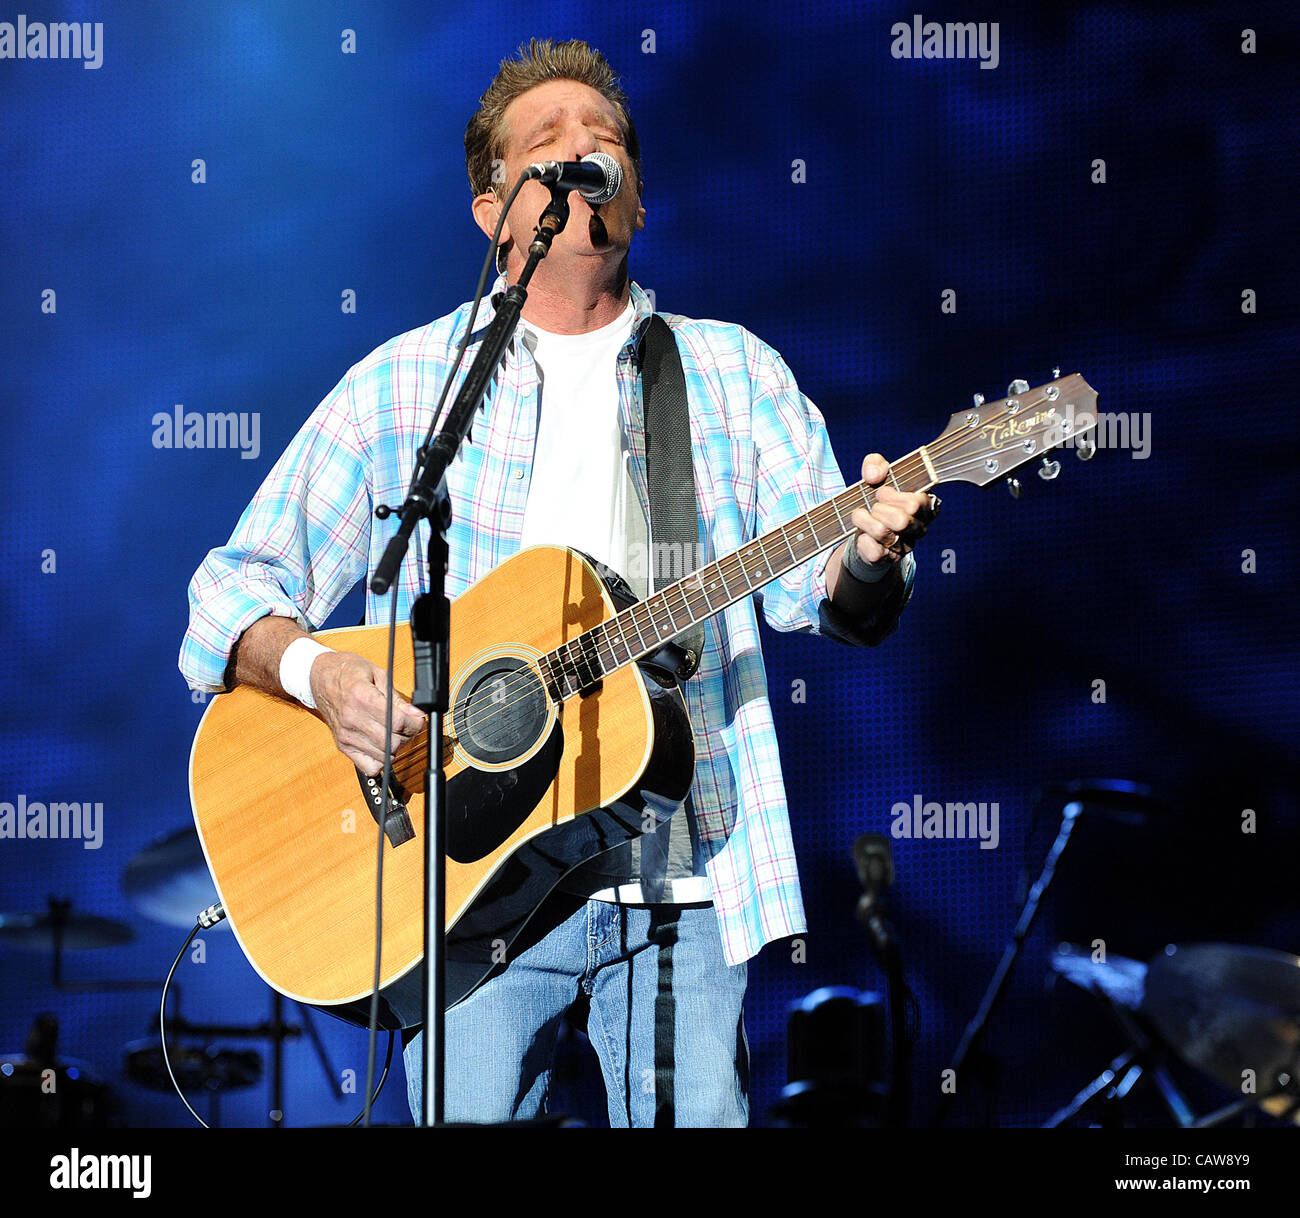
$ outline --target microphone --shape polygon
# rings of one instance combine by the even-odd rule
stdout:
[[[853,854],[863,892],[858,902],[857,911],[858,920],[869,933],[878,951],[892,946],[893,940],[889,926],[880,915],[880,899],[885,888],[893,884],[894,870],[888,838],[878,834],[863,834],[854,839]]]
[[[577,190],[581,197],[593,206],[611,201],[621,189],[623,174],[620,164],[608,154],[597,152],[578,162],[541,162],[530,165],[524,176],[564,190]]]

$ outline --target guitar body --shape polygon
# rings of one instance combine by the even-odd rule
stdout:
[[[510,957],[511,945],[555,884],[573,867],[656,826],[687,798],[694,770],[694,749],[671,640],[853,534],[852,512],[873,506],[876,490],[863,481],[635,603],[622,582],[572,550],[539,546],[521,552],[472,586],[450,606],[450,704],[441,748],[447,783],[447,1004],[458,1002]],[[295,703],[240,687],[213,700],[198,729],[191,758],[191,793],[199,834],[225,910],[249,961],[275,990],[356,1022],[366,1023],[373,972],[375,863],[383,794],[338,752],[322,719]],[[900,491],[922,491],[948,479],[988,486],[1034,461],[1048,482],[1061,471],[1045,454],[1067,442],[1086,460],[1094,451],[1097,394],[1077,372],[1036,387],[1014,380],[1004,399],[958,411],[935,440],[891,464],[890,481]],[[413,1026],[422,1020],[424,747],[422,739],[400,749],[393,763],[398,807],[386,824],[380,1019],[389,1028]],[[320,640],[387,667],[386,631],[376,627],[323,632]],[[407,693],[414,683],[409,627],[403,627],[395,649],[395,686]]]
[[[612,617],[631,597],[576,551],[534,546],[501,565],[451,603],[450,712],[444,722],[444,765],[447,781],[447,1004],[452,1005],[477,987],[501,960],[544,898],[570,869],[628,840],[672,814],[688,794],[694,768],[693,741],[681,693],[665,666],[643,662],[623,666],[574,696],[551,698],[536,659]],[[242,686],[213,700],[199,725],[191,757],[191,794],[196,825],[218,892],[240,945],[254,968],[277,991],[354,1022],[366,1023],[373,975],[378,793],[337,749],[323,719],[295,703]],[[400,751],[393,767],[405,813],[390,817],[385,852],[380,1022],[388,1028],[410,1027],[422,1019],[424,739]],[[387,665],[387,628],[359,627],[316,634],[324,644]],[[414,683],[409,625],[401,625],[395,642],[395,687],[408,696]]]

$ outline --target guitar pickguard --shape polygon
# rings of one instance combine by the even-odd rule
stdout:
[[[515,768],[486,770],[467,767],[447,782],[447,855],[458,863],[470,864],[492,852],[525,821],[554,781],[563,749],[563,730],[557,719],[544,745]]]

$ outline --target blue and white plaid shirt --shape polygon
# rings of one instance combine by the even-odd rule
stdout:
[[[193,689],[220,692],[232,646],[253,622],[269,614],[293,617],[309,631],[324,622],[342,598],[375,567],[398,521],[374,521],[376,503],[402,503],[417,453],[469,317],[468,303],[446,317],[392,339],[352,368],[314,412],[266,477],[226,545],[209,553],[189,587],[191,619],[180,653],[180,668]],[[777,629],[821,633],[851,644],[875,644],[892,632],[911,592],[915,568],[909,555],[901,582],[869,621],[850,620],[827,600],[824,555],[802,565],[708,621],[700,669],[683,687],[698,750],[692,800],[727,963],[746,961],[767,942],[806,930],[755,608]],[[845,489],[819,410],[801,393],[782,358],[740,326],[663,314],[675,333],[687,386],[704,562],[721,556]],[[537,430],[538,384],[535,364],[517,331],[471,433],[446,478],[453,511],[447,593],[454,598],[519,550]],[[652,308],[644,291],[631,284],[635,317],[631,336],[617,358],[620,409],[638,495],[648,513],[641,381],[635,355]],[[394,588],[403,618],[420,589],[422,562],[407,561]],[[488,301],[447,402],[452,402],[494,309]],[[367,591],[366,621],[387,622],[389,602]],[[428,528],[422,524],[413,554],[424,554]]]

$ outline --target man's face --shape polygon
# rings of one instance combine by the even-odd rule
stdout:
[[[570,216],[564,231],[555,240],[549,258],[602,258],[616,265],[625,258],[634,232],[644,227],[644,212],[637,195],[635,170],[624,143],[618,110],[596,90],[576,82],[560,80],[536,86],[515,98],[503,113],[505,173],[499,184],[505,195],[528,165],[540,161],[576,161],[598,150],[617,160],[625,174],[619,194],[610,202],[591,207],[576,190],[569,193]],[[510,257],[511,269],[521,266],[538,219],[550,200],[550,188],[532,180],[520,190],[503,230],[502,241],[514,239]],[[474,200],[474,219],[490,237],[502,203],[491,190]]]

